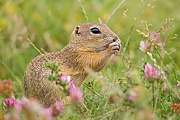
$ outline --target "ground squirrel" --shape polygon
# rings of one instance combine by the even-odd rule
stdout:
[[[58,86],[50,81],[45,77],[50,71],[48,68],[43,68],[43,62],[48,59],[48,60],[53,61],[60,63],[61,72],[67,75],[71,76],[71,80],[73,81],[76,86],[80,86],[88,74],[86,68],[92,69],[93,71],[97,72],[103,69],[107,64],[111,58],[113,54],[120,50],[120,44],[118,41],[118,36],[109,29],[107,25],[100,23],[85,23],[78,26],[76,26],[70,37],[70,42],[60,51],[43,54],[36,57],[31,61],[27,67],[26,71],[24,75],[24,85],[25,95],[29,98],[34,98],[41,102],[46,106],[49,106],[57,101],[61,101],[61,92],[58,88]]]

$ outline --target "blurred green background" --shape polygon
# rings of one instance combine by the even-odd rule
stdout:
[[[106,23],[110,16],[112,12],[116,9],[118,5],[122,1],[118,0],[80,0],[82,1],[74,0],[0,0],[0,80],[9,79],[19,84],[15,84],[17,93],[22,94],[23,87],[22,86],[23,75],[27,65],[33,58],[40,53],[28,42],[27,38],[29,38],[36,47],[41,50],[45,52],[57,51],[61,49],[68,43],[71,33],[76,25],[86,22],[101,22]],[[145,24],[152,24],[149,28],[150,31],[157,31],[166,20],[168,18],[175,18],[173,22],[171,23],[174,27],[167,33],[162,38],[168,34],[168,40],[166,44],[165,48],[169,53],[173,52],[171,55],[174,60],[180,68],[180,57],[179,53],[180,45],[179,37],[180,33],[180,6],[179,8],[180,2],[179,0],[133,0],[126,0],[115,13],[110,19],[107,25],[118,35],[121,40],[123,45],[125,44],[127,40],[132,28],[132,32],[131,34],[127,52],[124,54],[136,63],[139,63],[144,53],[139,50],[139,42],[143,39],[136,31],[136,29],[143,31],[146,31],[142,28],[144,28]],[[170,60],[165,58],[165,63],[169,64]],[[175,35],[178,38],[174,39]],[[83,11],[84,8],[85,14]]]

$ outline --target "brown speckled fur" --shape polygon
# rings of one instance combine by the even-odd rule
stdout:
[[[43,62],[48,60],[51,61],[55,61],[60,63],[60,66],[61,72],[71,76],[72,81],[74,82],[76,86],[80,86],[88,74],[88,73],[85,68],[89,68],[97,72],[103,69],[107,64],[111,58],[111,57],[114,52],[114,50],[108,46],[109,44],[115,41],[117,42],[118,38],[116,34],[115,34],[104,24],[89,23],[85,23],[80,25],[75,28],[71,36],[71,38],[69,44],[64,47],[61,51],[49,53],[41,55],[38,56],[31,61],[28,66],[24,75],[24,86],[25,94],[28,98],[32,98],[36,99],[41,102],[46,106],[49,106],[55,102],[61,100],[62,96],[61,92],[58,88],[58,86],[54,83],[48,80],[47,79],[46,77],[50,71],[48,68],[43,67]],[[94,34],[89,30],[94,27],[98,28],[101,32],[101,34]]]

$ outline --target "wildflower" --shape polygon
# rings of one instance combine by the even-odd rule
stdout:
[[[63,106],[60,102],[56,102],[56,104],[55,102],[53,106],[51,106],[52,110],[52,115],[55,117],[59,116],[61,114],[63,107]]]
[[[128,99],[130,102],[133,102],[135,98],[137,95],[138,94],[134,91],[130,91]]]
[[[157,70],[148,63],[145,65],[144,72],[145,78],[151,81],[158,80],[163,80],[165,78],[164,73]]]
[[[159,46],[164,46],[164,44],[162,40],[158,34],[158,33],[153,31],[150,33],[150,37],[156,41]]]
[[[128,71],[126,73],[125,71],[125,76],[128,80],[130,77],[130,72]]]
[[[78,88],[76,88],[74,84],[72,83],[74,82],[71,82],[69,83],[70,91],[69,90],[71,100],[75,102],[82,102],[82,91]]]
[[[167,86],[165,82],[163,82],[162,85],[162,91],[165,92],[166,92],[167,88]]]
[[[29,111],[33,113],[40,111],[41,111],[42,107],[41,106],[37,101],[29,99],[25,97],[22,97],[21,100],[22,109],[26,111],[26,112],[30,112]]]
[[[20,111],[21,111],[21,102],[20,101],[15,99],[15,97],[11,98],[6,98],[4,101],[4,108],[8,110],[10,109],[14,109]]]
[[[70,76],[65,75],[67,74],[63,74],[62,73],[61,78],[62,81],[67,83],[70,82],[70,78],[71,80]]]
[[[38,118],[37,114],[39,114],[42,110],[43,109],[41,105],[40,107],[40,103],[39,105],[38,102],[34,100],[26,98],[27,97],[22,97],[21,99],[21,103],[24,115],[25,120],[26,119],[33,120],[37,120]],[[45,120],[46,120],[46,118],[42,119]]]
[[[159,71],[157,70],[148,63],[145,65],[144,73],[146,78],[149,79],[156,79],[158,77],[159,73]]]
[[[109,103],[111,104],[115,103],[114,96],[115,95],[111,95],[108,100]]]
[[[176,112],[180,113],[180,103],[173,103],[172,105],[171,103],[170,109],[174,111],[172,112]]]
[[[8,80],[2,80],[4,81],[0,81],[0,94],[6,97],[11,97],[12,95],[12,83]]]
[[[29,99],[25,97],[22,97],[21,100],[23,105],[28,104],[29,103]]]
[[[21,102],[20,101],[15,99],[15,97],[11,97],[13,98],[6,98],[4,101],[4,107],[8,112],[5,116],[5,120],[20,120],[21,119],[20,115],[21,109],[22,111]],[[9,112],[9,110],[14,110],[11,112]]]
[[[123,97],[118,93],[114,93],[110,95],[108,101],[109,104],[112,104],[117,102],[118,100],[119,102],[119,98]]]
[[[52,111],[52,109],[50,108],[46,108],[41,110],[41,114],[42,120],[53,120]]]
[[[146,40],[147,41],[142,41],[141,40],[139,49],[144,52],[147,53],[148,51],[152,51],[153,49],[152,43],[150,41]]]

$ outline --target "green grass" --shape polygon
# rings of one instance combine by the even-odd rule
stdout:
[[[62,119],[103,119],[114,120],[118,119],[125,120],[145,120],[152,119],[149,117],[153,114],[157,120],[164,120],[162,119],[174,120],[179,119],[179,114],[175,113],[169,108],[172,103],[179,103],[180,90],[176,82],[180,80],[180,55],[179,57],[180,43],[179,39],[180,31],[180,17],[179,13],[180,9],[179,4],[180,4],[179,0],[170,0],[166,1],[160,0],[143,0],[143,2],[139,0],[126,0],[116,11],[117,6],[122,2],[119,0],[93,0],[83,1],[43,0],[28,0],[2,0],[0,3],[0,80],[4,80],[7,79],[12,81],[14,94],[19,98],[23,96],[23,75],[27,65],[31,60],[40,53],[28,42],[28,37],[36,47],[43,52],[57,51],[63,48],[68,43],[71,33],[76,25],[86,22],[101,22],[106,23],[109,18],[108,25],[121,39],[122,45],[121,52],[118,56],[118,60],[116,62],[112,62],[101,72],[95,76],[89,76],[81,87],[83,94],[84,103],[88,109],[88,112],[83,105],[79,105],[81,110],[83,111],[83,115],[77,108],[63,110]],[[160,48],[151,52],[152,55],[160,69],[165,71],[166,75],[165,83],[167,83],[167,91],[164,93],[162,92],[161,83],[155,82],[155,109],[152,108],[152,84],[147,81],[143,81],[142,75],[143,71],[142,63],[146,62],[154,64],[152,58],[141,51],[139,48],[140,41],[146,39],[136,31],[139,30],[143,33],[147,34],[152,31],[156,31],[161,28],[168,18],[174,18],[174,20],[169,22],[168,26],[173,26],[172,28],[164,27],[165,33],[161,32],[160,37],[167,40],[164,48],[166,52],[162,60],[162,56]],[[139,97],[133,102],[129,102],[126,98],[129,92],[130,91],[136,89]],[[115,103],[109,105],[108,100],[110,96],[115,97]],[[130,71],[130,78],[125,78],[125,72]],[[92,87],[87,87],[88,82],[93,82]],[[110,19],[109,19],[114,10],[116,10]],[[148,24],[149,28],[145,29]]]

